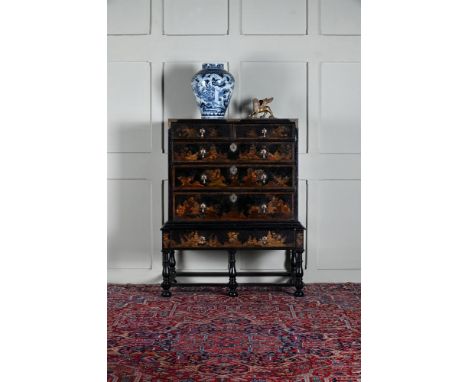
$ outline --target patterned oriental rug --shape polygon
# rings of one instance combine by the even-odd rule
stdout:
[[[288,382],[350,382],[360,381],[360,284],[308,284],[305,288],[305,298],[294,298],[292,288],[239,286],[239,297],[231,298],[226,295],[226,288],[212,287],[174,288],[172,298],[160,298],[160,287],[155,285],[108,285],[108,382],[162,382],[166,381],[183,382]]]

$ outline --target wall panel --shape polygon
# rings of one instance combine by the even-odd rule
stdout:
[[[107,163],[108,179],[151,179],[151,155],[148,153],[108,153],[107,158]]]
[[[185,271],[227,271],[227,262],[228,256],[227,251],[176,251],[176,260],[178,269]]]
[[[361,0],[321,0],[320,8],[321,10],[320,14],[321,18],[321,33],[325,35],[360,35],[360,6]]]
[[[242,33],[249,35],[302,35],[307,33],[307,0],[242,0]]]
[[[321,153],[360,153],[360,63],[322,63],[321,68],[321,95],[320,102],[321,106],[320,115],[320,135],[319,144]]]
[[[236,266],[239,271],[282,271],[286,265],[287,258],[286,251],[281,250],[259,251],[240,250],[236,256]]]
[[[108,66],[108,152],[151,152],[151,138],[151,71],[150,64],[146,62],[110,62]]]
[[[223,35],[228,33],[228,0],[164,0],[164,34],[169,35]]]
[[[107,29],[109,35],[142,35],[150,33],[150,20],[151,0],[107,0]]]
[[[317,265],[318,269],[360,269],[360,181],[356,180],[325,180],[319,182],[318,210],[317,217],[318,222]]]
[[[108,268],[143,268],[147,269],[151,268],[152,262],[152,241],[153,235],[151,206],[152,202],[152,197],[151,182],[143,180],[108,180]]]

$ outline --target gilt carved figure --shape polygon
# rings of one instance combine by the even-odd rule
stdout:
[[[253,111],[252,112],[249,116],[249,118],[274,118],[273,112],[268,104],[272,102],[273,101],[273,97],[269,98],[267,98],[259,100],[258,98],[254,98],[252,101],[252,107]]]
[[[238,236],[239,236],[239,232],[227,232],[228,241],[224,244],[227,246],[238,246],[242,244],[239,239]]]
[[[219,169],[207,170],[206,172],[209,182],[209,186],[220,187],[226,187],[225,178],[221,173],[221,169],[217,168]]]
[[[193,185],[192,183],[194,178],[192,177],[194,176],[178,176],[177,178],[179,181],[181,185],[181,187],[189,187]]]

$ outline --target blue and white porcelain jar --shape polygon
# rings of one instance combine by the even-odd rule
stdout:
[[[201,113],[201,117],[207,119],[223,119],[231,98],[235,82],[234,77],[224,69],[224,64],[214,64],[206,63],[202,65],[202,70],[196,73],[192,79],[191,86]]]

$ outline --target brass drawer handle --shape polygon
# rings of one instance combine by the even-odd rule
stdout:
[[[265,128],[264,127],[261,131],[261,132],[263,136],[263,138],[266,138],[267,133],[267,129]]]
[[[236,202],[238,198],[236,194],[234,193],[233,192],[230,196],[230,198],[229,196],[231,202],[234,203]]]
[[[208,178],[209,177],[205,174],[202,174],[200,178],[202,183],[205,185],[206,185]]]
[[[268,238],[267,236],[263,236],[261,239],[261,243],[264,245],[266,245],[268,242]]]
[[[205,236],[200,236],[199,239],[198,244],[202,245],[206,244],[206,240]]]
[[[235,152],[237,150],[237,146],[236,143],[231,143],[230,148],[231,152]]]
[[[264,147],[262,150],[261,148],[260,154],[262,157],[262,159],[266,159],[268,153],[266,149]]]
[[[266,184],[268,176],[266,176],[268,175],[264,172],[263,171],[260,177],[260,181],[261,179],[262,184]]]
[[[238,171],[237,167],[233,165],[233,166],[230,167],[230,171],[231,175],[236,175]]]
[[[205,148],[201,148],[199,152],[202,159],[204,159],[206,154],[207,154],[207,152]]]
[[[204,137],[206,130],[204,128],[200,128],[199,131],[200,137],[203,138],[204,138]]]
[[[266,204],[262,204],[260,207],[262,213],[265,214],[266,214],[267,210],[267,206]]]

